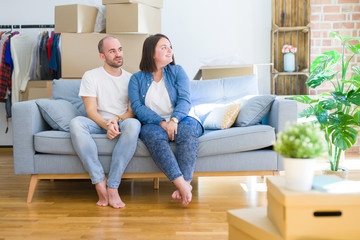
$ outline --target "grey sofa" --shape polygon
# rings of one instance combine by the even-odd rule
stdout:
[[[272,150],[272,143],[276,137],[276,133],[283,130],[286,122],[296,121],[297,113],[295,101],[276,98],[272,103],[263,123],[245,127],[233,127],[222,130],[206,130],[203,136],[199,137],[199,147],[194,176],[223,176],[246,175],[274,175],[283,169],[282,158]],[[12,110],[13,118],[13,138],[14,164],[15,174],[26,174],[31,175],[29,190],[27,201],[31,203],[38,179],[74,179],[89,178],[72,146],[69,132],[52,129],[44,118],[38,107],[37,100],[31,100],[13,104]],[[192,81],[191,86],[193,105],[192,111],[203,121],[214,107],[208,107],[231,102],[250,94],[257,94],[257,81],[255,76],[249,76],[236,78],[196,81]],[[123,178],[154,178],[154,187],[157,189],[159,177],[166,177],[153,162],[144,144],[139,139],[135,155],[129,164]],[[84,116],[85,112],[82,101],[77,95],[81,80],[53,80],[52,99],[57,100],[65,100],[69,102]],[[115,142],[100,134],[93,134],[99,150],[99,157],[105,171],[109,170],[111,155]],[[60,107],[56,110],[60,113],[65,110]],[[207,106],[209,110],[205,110],[201,106]]]

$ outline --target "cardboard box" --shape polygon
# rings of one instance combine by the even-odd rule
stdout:
[[[212,66],[203,66],[199,69],[194,78],[194,80],[201,80],[199,79],[206,80],[212,79],[227,78],[234,77],[251,75],[255,74],[255,69],[254,65],[214,65]]]
[[[94,30],[98,9],[95,7],[86,5],[75,4],[71,5],[67,5],[55,6],[55,33],[89,33],[94,32]]]
[[[107,5],[105,4],[110,4],[127,3],[141,3],[150,6],[158,8],[162,8],[163,6],[163,0],[102,0],[102,4]]]
[[[141,33],[146,33],[155,34],[161,32],[161,13],[160,9],[148,6],[143,4],[137,3],[130,3],[126,4],[108,4],[106,7],[106,33],[136,32]]]
[[[276,228],[266,215],[266,207],[257,207],[257,208],[230,210],[228,211],[227,216],[229,227],[229,240],[256,240],[280,240],[284,239]]]
[[[124,62],[123,69],[131,73],[134,73],[138,71],[142,53],[143,41],[150,35],[146,34],[127,33],[119,34],[108,34],[86,33],[81,34],[69,33],[61,34],[61,50],[62,56],[61,60],[62,68],[62,78],[67,79],[80,79],[86,71],[105,65],[101,59],[100,59],[97,47],[100,40],[107,35],[113,36],[119,39],[123,48],[124,58]]]
[[[292,191],[285,188],[285,176],[267,177],[267,187],[268,209],[267,214],[284,238],[309,239],[359,239],[360,233],[360,229],[358,221],[360,214],[360,194],[330,194],[318,191],[300,192]]]
[[[44,98],[51,98],[52,94],[52,80],[29,80],[26,87],[25,92],[22,92],[21,97],[22,101]]]

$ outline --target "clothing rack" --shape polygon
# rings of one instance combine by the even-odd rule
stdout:
[[[56,26],[53,24],[42,24],[38,25],[0,25],[0,29],[15,29],[32,28],[53,28]]]

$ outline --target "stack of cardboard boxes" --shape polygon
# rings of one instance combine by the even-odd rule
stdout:
[[[55,33],[61,33],[61,50],[62,78],[67,79],[81,79],[85,71],[104,65],[99,56],[97,47],[99,40],[108,35],[118,38],[122,45],[124,54],[124,63],[123,68],[132,74],[139,71],[143,42],[149,35],[161,32],[161,16],[162,0],[103,0],[103,3],[106,7],[106,33],[93,33],[97,14],[97,7],[76,4],[59,6],[55,6]]]
[[[99,57],[97,46],[99,41],[105,36],[110,35],[119,39],[122,45],[124,53],[124,63],[123,68],[130,73],[134,73],[139,71],[143,42],[149,35],[161,32],[161,16],[162,0],[103,0],[103,3],[106,7],[106,33],[94,33],[94,30],[98,12],[97,7],[78,4],[55,6],[55,33],[61,33],[61,55],[62,79],[81,79],[83,75],[86,71],[103,65],[102,61]],[[51,97],[52,81],[29,81],[26,91],[22,95],[22,100],[27,100]]]

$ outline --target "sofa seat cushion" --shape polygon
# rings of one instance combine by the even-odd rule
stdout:
[[[247,151],[255,150],[271,146],[275,139],[275,131],[271,126],[265,125],[255,125],[257,126],[243,127],[234,127],[229,129],[206,131],[204,135],[199,138],[199,144],[198,157],[202,157]],[[43,153],[69,155],[76,155],[70,139],[70,133],[61,131],[45,131],[35,134],[34,138],[36,152]],[[111,155],[111,154],[118,138],[109,141],[105,134],[92,134],[99,151],[99,155]],[[143,143],[139,138],[135,155],[137,157],[146,157],[151,156]],[[171,146],[173,150],[175,150],[175,146],[172,142]]]
[[[255,126],[243,127],[233,127],[228,129],[220,130],[206,130],[203,136],[199,137],[199,143],[198,156],[200,157],[217,155],[240,152],[256,150],[264,148],[271,146],[275,140],[275,132],[274,128],[268,125],[253,125]]]
[[[57,154],[66,155],[76,155],[75,151],[72,145],[69,132],[50,130],[37,133],[34,137],[35,151],[41,153]],[[95,143],[98,147],[99,155],[111,155],[114,147],[117,141],[118,137],[112,140],[108,139],[105,134],[92,134]],[[146,157],[150,156],[150,155],[146,147],[140,139],[138,139],[137,149],[136,150],[135,155],[141,157]]]

